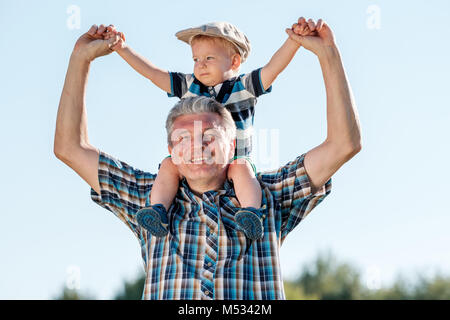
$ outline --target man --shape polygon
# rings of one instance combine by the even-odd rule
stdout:
[[[234,135],[230,126],[230,116],[213,100],[206,98],[182,100],[172,109],[167,121],[169,147],[183,179],[173,205],[170,210],[169,236],[161,238],[153,237],[136,222],[136,212],[147,205],[155,175],[138,170],[112,157],[90,145],[87,134],[87,121],[84,102],[85,90],[90,63],[97,57],[110,53],[115,39],[103,40],[104,25],[94,26],[78,39],[71,57],[58,111],[54,147],[55,155],[73,169],[92,187],[91,194],[94,201],[111,211],[128,225],[140,241],[146,276],[143,299],[285,299],[279,261],[280,247],[286,236],[306,215],[330,193],[332,175],[361,149],[360,127],[352,95],[331,29],[325,22],[300,19],[298,23],[286,31],[290,37],[318,57],[323,73],[327,96],[327,137],[324,142],[277,170],[257,174],[262,190],[262,202],[266,210],[263,239],[248,241],[242,231],[237,229],[234,219],[238,204],[231,183],[226,180],[227,163],[232,159]],[[301,37],[298,30],[307,26],[315,32],[315,36]]]

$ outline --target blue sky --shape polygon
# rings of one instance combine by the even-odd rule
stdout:
[[[413,277],[417,273],[432,274],[437,271],[450,275],[450,217],[445,192],[449,176],[450,96],[448,85],[450,45],[448,41],[450,3],[446,1],[244,1],[230,0],[225,8],[217,2],[191,1],[160,1],[156,7],[145,1],[44,1],[36,2],[0,0],[0,67],[2,152],[0,162],[2,168],[0,242],[0,299],[49,299],[60,293],[62,286],[74,277],[69,268],[74,265],[79,271],[80,290],[103,299],[111,298],[125,279],[132,279],[142,267],[139,245],[131,232],[115,216],[91,202],[87,184],[53,156],[53,139],[57,108],[71,51],[77,38],[93,24],[112,23],[125,33],[129,45],[160,67],[173,71],[192,72],[190,47],[175,38],[174,34],[181,29],[212,21],[230,21],[245,32],[252,43],[252,53],[240,70],[247,72],[264,65],[287,37],[284,32],[299,16],[325,19],[334,30],[356,101],[363,133],[363,150],[334,175],[332,193],[287,238],[282,248],[281,261],[284,278],[292,278],[321,251],[330,249],[341,259],[356,264],[368,282],[386,286],[398,275]],[[156,172],[158,163],[166,154],[164,123],[169,108],[176,102],[131,69],[116,53],[96,60],[91,67],[86,101],[88,112],[90,141],[93,145],[140,169]],[[276,138],[268,147],[275,153],[269,162],[257,149],[254,157],[259,170],[280,166],[321,143],[326,135],[326,99],[320,67],[313,53],[300,49],[293,61],[275,82],[271,93],[259,99],[255,117],[257,142],[262,140],[267,132]],[[73,5],[80,10],[80,29],[67,27],[74,13],[67,10]]]

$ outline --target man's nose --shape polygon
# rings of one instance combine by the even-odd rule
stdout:
[[[207,148],[211,142],[207,140],[202,137],[198,137],[194,139],[192,140],[194,140],[192,144],[191,145],[191,151],[193,155],[197,153],[201,154]]]
[[[192,150],[197,149],[202,147],[202,141],[201,137],[197,136],[193,136],[195,137],[191,140],[191,148]]]

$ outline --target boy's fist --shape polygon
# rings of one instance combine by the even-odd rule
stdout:
[[[315,26],[312,21],[313,20],[307,21],[304,17],[300,17],[302,18],[299,18],[297,23],[293,24],[291,30],[296,34],[302,36],[313,36],[317,35],[317,31],[315,31],[315,30]],[[313,30],[314,30],[314,31],[310,31]]]
[[[312,19],[305,20],[304,18],[300,18],[297,23],[293,25],[292,29],[288,28],[287,27],[286,32],[293,41],[295,41],[306,49],[316,54],[319,58],[328,52],[330,48],[334,50],[338,48],[337,47],[333,32],[326,22],[321,19],[318,20],[317,23]],[[311,33],[310,35],[301,35],[301,31],[305,31],[306,25]]]
[[[123,33],[122,32],[118,32],[113,25],[109,25],[111,26],[108,26],[103,34],[103,38],[106,40],[113,38],[115,39],[115,45],[111,47],[111,50],[115,51],[119,51],[125,47],[125,37]]]

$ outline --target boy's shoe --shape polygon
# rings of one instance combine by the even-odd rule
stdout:
[[[140,209],[137,213],[137,223],[150,232],[153,236],[160,237],[166,236],[168,233],[168,221],[167,212],[165,208],[162,204],[158,204],[154,205],[147,207]]]
[[[243,208],[238,211],[235,216],[235,220],[238,225],[244,232],[247,237],[252,240],[257,240],[262,238],[264,229],[262,223],[263,211],[262,209],[258,209],[251,207],[246,207],[248,208]]]

